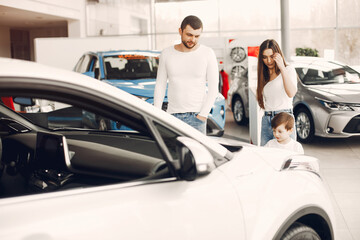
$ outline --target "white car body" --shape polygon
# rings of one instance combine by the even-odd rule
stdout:
[[[4,198],[0,198],[0,239],[13,240],[28,239],[42,239],[169,239],[244,239],[248,240],[271,239],[279,239],[292,224],[305,216],[314,217],[312,222],[322,218],[333,235],[327,239],[335,239],[335,217],[329,196],[318,171],[318,159],[288,151],[254,146],[244,143],[221,139],[217,140],[230,148],[238,146],[239,150],[231,152],[216,141],[202,134],[186,124],[168,114],[133,96],[106,84],[76,73],[59,70],[32,63],[5,59],[0,59],[0,94],[4,95],[9,83],[27,88],[36,83],[42,88],[52,86],[79,89],[91,95],[101,94],[107,100],[120,105],[124,104],[133,110],[150,117],[178,131],[204,155],[196,156],[197,150],[193,151],[198,172],[204,171],[203,175],[198,175],[194,181],[188,181],[174,177],[158,179],[131,181],[123,183],[85,188],[76,188],[63,191]],[[290,168],[285,167],[289,159],[306,168],[294,166]],[[33,79],[29,85],[25,84],[27,79]],[[202,165],[210,168],[201,169]]]

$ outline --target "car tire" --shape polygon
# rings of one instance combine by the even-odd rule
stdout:
[[[308,143],[312,141],[314,136],[314,123],[311,114],[307,108],[302,107],[295,112],[295,122],[296,126],[297,140],[300,142],[304,143]]]
[[[285,232],[285,233],[281,240],[299,240],[297,239],[306,240],[321,240],[320,236],[316,233],[314,229],[303,224],[296,222]]]
[[[235,122],[239,125],[243,125],[246,123],[245,108],[242,100],[240,96],[235,96],[235,97],[232,104],[232,109],[233,115]]]

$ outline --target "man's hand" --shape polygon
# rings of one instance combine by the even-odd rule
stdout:
[[[207,118],[199,115],[195,116],[200,120],[204,122],[205,122]]]

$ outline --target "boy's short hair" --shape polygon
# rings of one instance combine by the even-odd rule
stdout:
[[[185,17],[182,22],[181,25],[181,30],[183,30],[185,29],[187,25],[189,25],[195,30],[199,29],[201,28],[202,30],[203,26],[202,21],[197,17],[192,15],[188,15],[190,16]]]
[[[272,120],[271,121],[271,127],[274,129],[281,125],[281,124],[285,124],[285,128],[286,130],[290,130],[293,128],[294,124],[294,117],[290,114],[286,112],[281,112],[277,114],[276,114]]]

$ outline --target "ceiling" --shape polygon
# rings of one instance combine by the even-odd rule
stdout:
[[[4,26],[12,28],[27,28],[25,29],[34,28],[42,28],[63,26],[67,26],[67,19],[51,15],[41,14],[41,13],[22,10],[20,9],[3,6],[0,5],[0,26]],[[196,1],[200,0],[155,0],[155,3],[175,2]],[[205,1],[201,0],[199,1]]]
[[[50,15],[43,14],[35,12],[21,10],[4,6],[0,6],[0,26],[6,26],[12,28],[42,28],[46,27],[65,26],[67,25],[67,20],[63,18]]]

